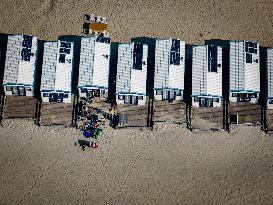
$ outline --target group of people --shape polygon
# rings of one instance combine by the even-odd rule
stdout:
[[[91,102],[85,101],[84,100],[79,102],[79,112],[77,124],[77,128],[81,130],[85,138],[92,138],[92,140],[96,140],[97,139],[102,135],[104,127],[105,127],[105,120],[104,116],[110,120],[110,126],[116,129],[117,129],[119,122],[119,116],[117,113],[117,104],[115,100],[110,101],[111,109],[109,109],[109,114],[103,116],[102,114],[97,114],[95,109],[92,107]],[[78,144],[80,144],[84,150],[86,146],[94,148],[98,147],[97,143],[93,141],[83,140],[78,140]]]
[[[102,133],[105,125],[104,123],[105,122],[97,119],[95,119],[91,121],[86,124],[85,128],[82,129],[83,133],[83,135],[87,138],[94,138],[96,139],[101,136]]]

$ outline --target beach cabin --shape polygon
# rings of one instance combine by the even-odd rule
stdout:
[[[41,97],[43,102],[58,102],[71,103],[71,86],[73,67],[73,49],[74,43],[70,42],[58,40],[59,41],[47,42],[44,43],[44,49],[42,70],[41,85],[40,89],[41,93]]]
[[[108,99],[109,77],[110,55],[110,39],[106,38],[100,38],[96,36],[91,36],[89,37],[82,37],[81,40],[80,63],[79,64],[79,73],[78,86],[79,96],[87,98],[89,97],[94,98],[92,97],[97,97],[101,99]]]
[[[183,100],[184,83],[185,61],[185,42],[178,39],[173,39],[156,39],[155,48],[155,57],[154,80],[154,96],[156,100],[166,100],[170,101],[175,100]]]
[[[117,64],[116,87],[116,100],[118,104],[128,104],[141,105],[145,105],[146,99],[146,90],[147,68],[148,46],[145,44],[136,43],[126,43],[118,45],[118,59]]]
[[[222,98],[222,49],[220,46],[206,45],[199,46],[193,46],[192,49],[192,107],[220,107]]]
[[[38,51],[38,41],[37,37],[29,35],[25,35],[9,35],[7,40],[7,44],[5,64],[3,82],[3,84],[5,95],[24,96],[34,96],[35,82],[36,78],[36,74]]]
[[[259,43],[251,41],[230,41],[229,56],[229,97],[231,102],[243,102],[258,103],[260,88],[260,60]]]
[[[267,49],[267,54],[266,67],[267,71],[266,78],[266,96],[267,108],[269,109],[273,109],[273,49],[271,48],[272,49]]]

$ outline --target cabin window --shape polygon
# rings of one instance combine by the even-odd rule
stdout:
[[[208,57],[209,61],[208,70],[210,72],[217,72],[217,66],[218,68],[217,61],[217,46],[208,46]]]
[[[65,63],[65,54],[60,54],[59,59],[59,63]]]
[[[13,89],[14,88],[10,86],[6,86],[6,91],[12,91]]]
[[[219,98],[213,98],[213,101],[219,103]]]
[[[246,63],[252,63],[252,54],[246,53]]]
[[[156,95],[162,95],[163,93],[163,91],[161,90],[156,90]]]
[[[177,96],[181,96],[181,91],[179,89],[178,91],[174,91],[176,92],[175,95]]]
[[[171,64],[176,65],[180,65],[180,40],[176,39],[172,39],[171,53],[170,58],[170,64],[173,65]]]
[[[230,117],[230,123],[233,124],[238,124],[238,115],[230,115],[229,119]]]
[[[142,69],[143,60],[142,62],[143,57],[143,45],[141,44],[135,43],[134,45],[133,60],[133,69],[139,70],[143,70]]]
[[[251,42],[245,42],[245,51],[246,53],[257,54],[257,43]]]
[[[213,107],[213,99],[211,98],[207,98],[206,101],[206,106],[209,107]]]
[[[123,95],[118,95],[118,99],[120,100],[124,100],[125,96]]]

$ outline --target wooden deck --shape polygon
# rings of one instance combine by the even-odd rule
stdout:
[[[181,123],[185,122],[185,103],[181,101],[175,101],[170,103],[166,101],[154,101],[152,105],[152,100],[147,99],[145,106],[126,104],[118,105],[117,110],[117,114],[128,114],[128,123],[121,125],[124,127],[145,127],[150,126],[151,121],[154,121],[154,123]],[[108,103],[102,102],[98,100],[93,100],[92,106],[103,113],[109,113],[110,106]],[[152,116],[152,111],[154,115],[152,120],[151,120]]]
[[[273,114],[273,110],[267,110],[267,117],[266,115],[267,119],[267,122],[268,130],[272,130],[272,131],[269,132],[272,132],[273,135]]]
[[[192,127],[195,128],[208,129],[213,128],[222,129],[223,127],[223,107],[192,107]]]
[[[148,108],[148,101],[145,106],[133,105],[128,104],[118,105],[117,108],[117,114],[128,114],[128,123],[122,125],[121,127],[143,127],[147,126]],[[109,113],[110,105],[110,104],[103,101],[101,101],[98,99],[94,99],[91,105],[99,112],[103,113]]]
[[[4,102],[4,95],[2,94],[0,94],[0,123],[3,117]]]
[[[37,99],[33,97],[23,96],[5,96],[4,103],[3,115],[3,119],[12,118],[24,118],[33,119],[37,118],[38,101]]]
[[[69,126],[72,124],[73,120],[73,104],[63,103],[55,103],[49,102],[51,103],[42,103],[41,108],[41,114],[40,121],[40,125],[45,126],[58,125]]]
[[[154,101],[154,122],[157,123],[184,123],[186,120],[186,114],[185,116],[186,110],[186,105],[184,102],[180,101],[175,101],[171,102],[165,101]]]
[[[239,115],[239,124],[246,123],[261,124],[261,106],[257,104],[248,103],[244,102],[240,102],[236,103],[230,103],[229,114],[232,115]]]
[[[148,107],[147,105],[143,106],[135,105],[125,104],[123,105],[119,105],[117,111],[118,114],[128,114],[128,123],[127,123],[122,126],[130,126],[135,127],[133,126],[139,127],[137,126],[146,127],[148,124]]]

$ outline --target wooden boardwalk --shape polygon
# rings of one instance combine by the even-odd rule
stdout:
[[[14,118],[24,118],[33,119],[37,118],[38,101],[37,99],[33,97],[23,96],[5,96],[4,103],[3,115],[3,119]]]
[[[40,125],[45,126],[58,125],[69,126],[72,124],[73,120],[73,104],[63,103],[55,103],[49,102],[51,103],[42,103],[41,108],[41,114],[40,121]]]

